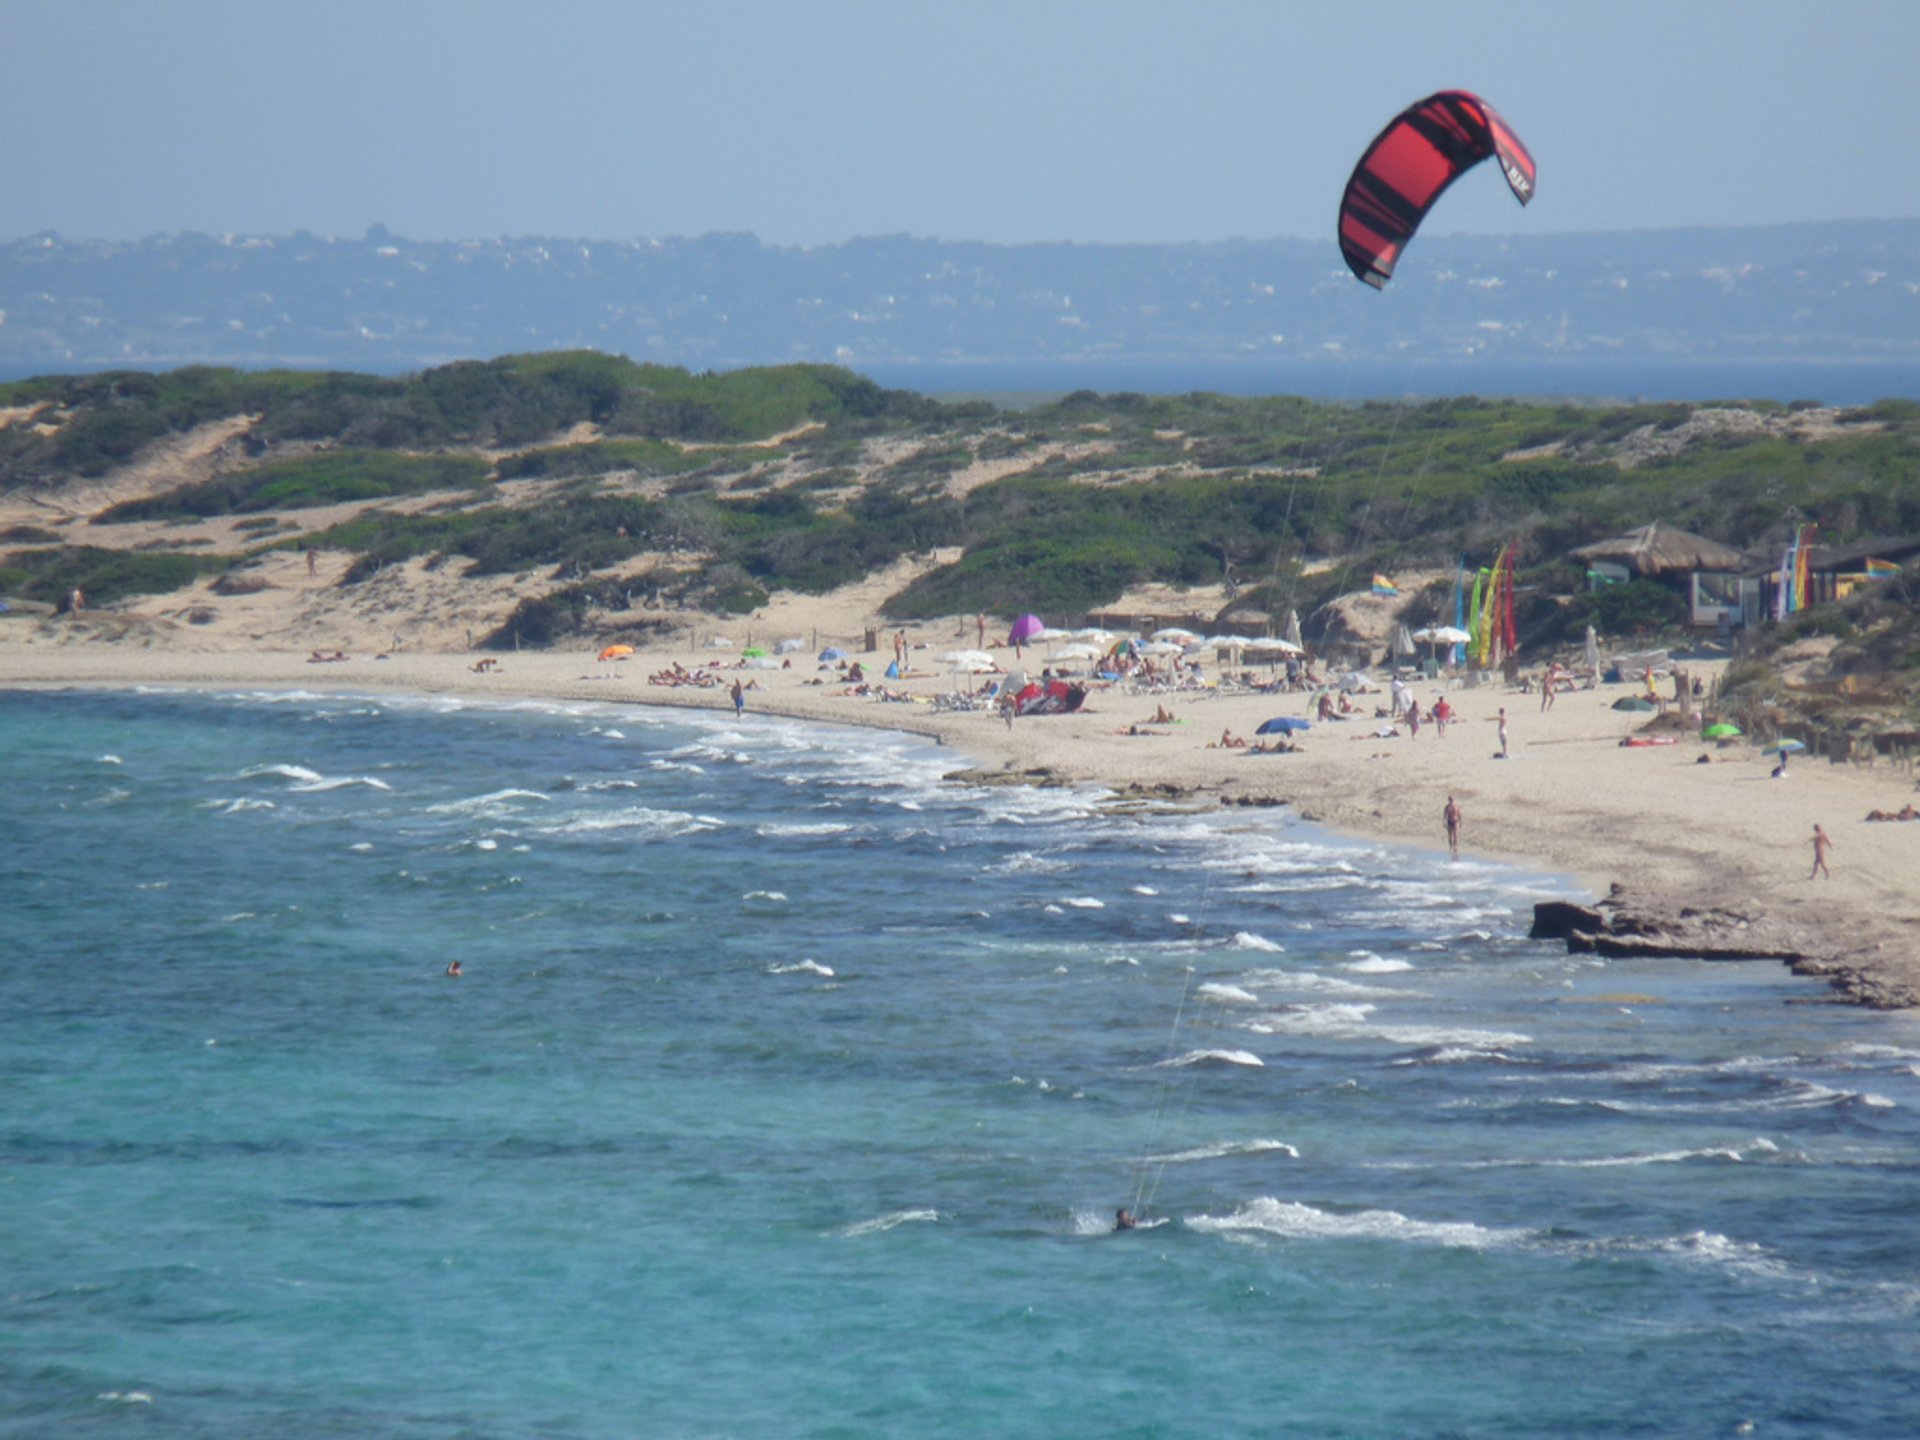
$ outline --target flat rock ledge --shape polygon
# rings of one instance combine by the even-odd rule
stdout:
[[[1689,904],[1672,898],[1636,895],[1616,883],[1606,898],[1592,905],[1560,900],[1537,902],[1530,939],[1564,939],[1569,953],[1590,953],[1606,957],[1693,958],[1713,961],[1774,960],[1785,963],[1798,975],[1825,978],[1843,1002],[1888,1010],[1920,1007],[1920,985],[1894,971],[1910,968],[1886,962],[1884,943],[1826,925],[1786,918],[1763,910]]]

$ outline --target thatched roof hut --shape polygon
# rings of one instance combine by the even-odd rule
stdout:
[[[1607,561],[1623,566],[1640,576],[1660,576],[1697,571],[1740,571],[1744,562],[1741,553],[1702,536],[1656,522],[1625,534],[1574,549],[1572,556],[1589,561]]]

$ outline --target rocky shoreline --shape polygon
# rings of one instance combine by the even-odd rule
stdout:
[[[1807,919],[1785,917],[1757,907],[1747,909],[1689,903],[1674,898],[1637,894],[1616,883],[1607,897],[1593,904],[1562,900],[1537,902],[1530,939],[1564,939],[1569,953],[1588,953],[1610,958],[1691,958],[1712,961],[1773,960],[1786,963],[1794,974],[1825,979],[1837,993],[1834,999],[1882,1011],[1920,1007],[1920,987],[1874,963],[1887,942],[1862,934],[1829,914]]]

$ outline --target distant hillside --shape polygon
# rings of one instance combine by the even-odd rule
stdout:
[[[375,228],[363,237],[161,235],[128,244],[37,236],[0,244],[0,376],[207,364],[405,373],[459,359],[580,347],[697,369],[824,361],[928,390],[913,378],[1085,373],[1095,388],[1153,388],[1098,377],[1153,368],[1273,381],[1269,392],[1330,393],[1307,380],[1371,364],[1396,394],[1416,387],[1423,367],[1444,367],[1444,393],[1529,393],[1593,393],[1641,393],[1629,373],[1664,364],[1852,366],[1893,377],[1920,375],[1920,220],[1602,234],[1418,239],[1384,294],[1357,285],[1329,241],[1235,241],[1201,245],[996,245],[885,237],[820,247],[770,247],[747,235],[613,242],[531,238],[422,243]],[[1855,398],[1913,393],[1902,380]],[[1584,387],[1553,383],[1559,372],[1587,377]]]
[[[1771,560],[1794,527],[1811,519],[1829,544],[1920,534],[1920,405],[1899,400],[1863,409],[1657,405],[1611,408],[1469,399],[1341,406],[1283,398],[1075,393],[1018,411],[934,402],[829,365],[758,368],[702,375],[583,351],[459,363],[399,379],[337,372],[119,371],[0,384],[0,595],[56,605],[77,585],[96,605],[212,585],[206,605],[243,593],[308,546],[329,553],[345,592],[407,576],[393,603],[421,586],[493,596],[475,632],[514,645],[643,622],[649,609],[750,613],[776,592],[826,593],[915,558],[912,580],[880,606],[902,620],[987,610],[1085,616],[1144,584],[1207,589],[1253,626],[1297,608],[1304,618],[1376,573],[1445,572],[1517,542],[1523,566],[1523,635],[1547,649],[1594,621],[1611,634],[1672,622],[1681,604],[1673,591],[1630,583],[1590,595],[1572,547],[1659,518]],[[1411,589],[1395,615],[1417,626],[1451,604],[1443,586]]]

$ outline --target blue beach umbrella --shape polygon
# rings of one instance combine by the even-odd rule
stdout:
[[[1259,726],[1256,733],[1261,735],[1279,733],[1291,733],[1310,729],[1310,722],[1301,718],[1281,716],[1270,719]]]
[[[1790,738],[1781,740],[1765,748],[1764,753],[1768,754],[1777,753],[1783,755],[1802,752],[1806,748],[1803,742]]]
[[[841,660],[847,658],[847,651],[839,647],[830,646],[822,650],[817,657],[820,662],[829,662]]]

